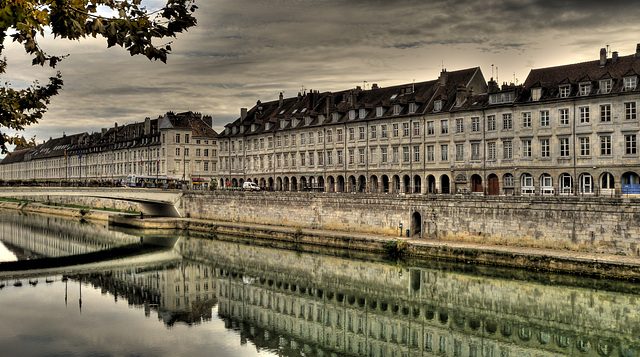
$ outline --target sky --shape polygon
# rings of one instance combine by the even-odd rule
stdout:
[[[26,87],[36,79],[43,83],[58,70],[62,72],[65,85],[60,94],[52,99],[49,110],[38,124],[27,128],[23,135],[28,138],[35,136],[37,142],[66,134],[98,131],[102,128],[143,121],[145,117],[156,118],[168,111],[178,112],[193,111],[213,116],[213,128],[220,132],[224,125],[238,118],[242,107],[250,108],[259,100],[263,102],[277,100],[279,92],[290,98],[305,90],[336,91],[362,86],[369,88],[374,82],[382,87],[436,79],[443,67],[450,71],[480,66],[486,79],[497,77],[498,82],[523,83],[531,69],[599,59],[600,48],[606,47],[622,56],[632,54],[640,40],[640,6],[627,0],[246,0],[198,0],[195,14],[199,25],[174,39],[167,63],[153,62],[141,56],[132,57],[120,47],[107,48],[106,40],[89,38],[78,41],[44,38],[38,40],[48,54],[71,55],[54,69],[30,66],[31,60],[20,46],[7,40],[4,54],[8,61],[7,73],[0,77],[1,82],[9,82],[15,87]],[[162,6],[162,0],[143,0],[150,9]]]

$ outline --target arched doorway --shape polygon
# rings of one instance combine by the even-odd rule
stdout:
[[[318,189],[320,192],[324,192],[325,191],[325,187],[324,178],[322,176],[318,176],[317,180],[318,184]]]
[[[448,175],[442,175],[440,179],[441,182],[440,183],[441,192],[444,194],[448,194],[451,192],[450,189],[450,179]]]
[[[573,194],[573,180],[571,176],[567,173],[564,173],[560,175],[559,180],[559,193],[561,194],[568,195]]]
[[[490,174],[488,177],[488,192],[487,190],[488,195],[499,195],[500,191],[499,186],[499,179],[497,175],[495,174]]]
[[[591,174],[587,173],[582,173],[579,177],[579,190],[580,194],[592,194],[593,192],[593,178]]]
[[[259,181],[259,186],[264,189],[266,186],[266,182],[264,178],[261,178]]]
[[[357,190],[357,192],[366,192],[366,180],[365,176],[361,175],[360,175],[358,179]]]
[[[282,191],[282,178],[278,177],[276,180],[276,185],[275,190],[280,191]]]
[[[410,234],[412,237],[415,236],[422,237],[422,220],[421,216],[419,212],[415,212],[412,214],[411,223]]]
[[[410,188],[411,190],[410,183],[410,178],[408,175],[404,175],[403,178],[403,191],[406,195],[407,194],[411,193]]]
[[[615,193],[615,181],[614,177],[611,173],[607,172],[606,172],[601,175],[600,180],[600,193],[603,195],[613,196]]]
[[[289,179],[290,178],[286,177],[284,179],[284,185],[283,190],[285,191],[289,191],[290,189],[290,184]]]
[[[434,176],[432,175],[428,175],[427,178],[427,193],[431,194],[435,194],[436,192],[436,180]]]
[[[356,189],[356,178],[353,176],[349,176],[348,183],[348,192],[357,192]]]
[[[300,179],[300,190],[304,190],[307,189],[308,185],[307,180],[303,175]]]
[[[481,175],[475,174],[471,176],[471,192],[483,192],[482,179]]]
[[[339,177],[338,175],[337,183],[336,192],[344,192],[345,188],[345,180],[343,176],[341,174]]]
[[[328,176],[327,179],[328,186],[327,188],[327,192],[335,192],[336,190],[335,184],[335,180],[333,176]]]
[[[418,193],[418,194],[422,192],[421,187],[421,178],[419,175],[415,175],[413,179],[414,185],[413,193]]]
[[[378,179],[376,175],[372,175],[370,178],[370,192],[374,193],[378,193]]]
[[[273,178],[270,177],[268,180],[268,184],[267,189],[271,191],[272,189],[273,191],[274,182]]]
[[[621,180],[621,193],[624,194],[640,193],[640,178],[637,173],[631,172],[627,172],[622,175]]]
[[[292,177],[291,180],[291,191],[298,191],[297,179],[296,177]]]
[[[400,180],[399,176],[395,175],[392,178],[392,192],[395,193],[399,193],[400,191]]]
[[[382,178],[382,192],[386,193],[390,192],[390,184],[389,179],[387,175],[383,175]]]
[[[234,187],[238,187],[238,183],[237,178],[236,180],[235,178],[231,180],[231,186]]]

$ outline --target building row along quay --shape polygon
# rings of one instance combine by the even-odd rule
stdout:
[[[156,119],[107,129],[91,134],[83,133],[49,140],[32,148],[19,147],[0,163],[0,178],[6,181],[141,181],[152,182],[177,180],[191,184],[208,183],[218,188],[240,188],[243,182],[251,180],[266,190],[424,194],[547,195],[598,195],[613,196],[640,192],[640,166],[638,144],[640,126],[637,107],[639,98],[640,48],[639,43],[634,54],[623,56],[601,49],[598,60],[531,70],[523,84],[505,83],[500,85],[492,78],[487,82],[479,67],[450,71],[444,69],[435,80],[385,87],[376,84],[336,92],[304,91],[293,97],[258,103],[250,109],[242,108],[240,117],[218,133],[213,130],[211,117],[196,113],[166,114]]]

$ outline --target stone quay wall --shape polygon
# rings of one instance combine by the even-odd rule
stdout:
[[[260,192],[217,191],[210,193],[186,193],[183,197],[179,208],[183,215],[194,218],[233,222],[266,224],[270,225],[382,234],[396,236],[409,236],[439,240],[484,243],[638,256],[640,252],[640,199],[633,198],[565,197],[561,196],[549,197],[496,197],[465,195],[453,196],[393,195]]]

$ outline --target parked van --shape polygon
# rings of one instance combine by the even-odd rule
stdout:
[[[243,183],[243,190],[248,191],[260,191],[260,187],[258,187],[255,183],[248,181]]]

